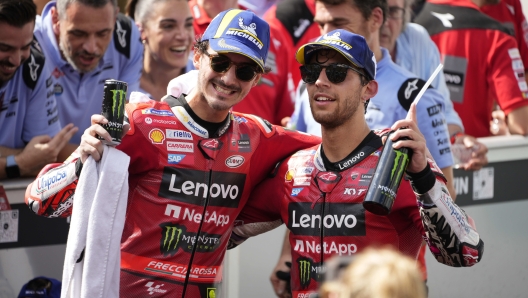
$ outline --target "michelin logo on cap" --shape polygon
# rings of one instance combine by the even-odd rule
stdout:
[[[352,49],[352,46],[342,41],[340,37],[340,32],[335,32],[333,35],[329,36],[326,33],[320,40],[316,41],[322,43],[326,44],[335,45],[342,47],[343,49],[348,50]]]
[[[237,28],[230,28],[226,33],[226,35],[236,35],[247,39],[257,46],[260,49],[264,48],[263,47],[263,43],[258,39],[256,31],[257,27],[255,23],[252,23],[246,26],[243,21],[245,20],[241,17],[239,17],[238,21],[239,19],[238,25],[244,30],[241,30]]]

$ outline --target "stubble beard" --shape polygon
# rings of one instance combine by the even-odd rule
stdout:
[[[340,126],[350,119],[358,110],[361,102],[360,95],[360,91],[354,91],[351,95],[346,97],[343,101],[343,106],[336,107],[333,112],[327,113],[320,113],[314,112],[314,109],[312,105],[312,100],[310,103],[310,108],[315,121],[319,123],[323,127],[329,129],[335,128]],[[338,97],[336,101],[339,101]]]

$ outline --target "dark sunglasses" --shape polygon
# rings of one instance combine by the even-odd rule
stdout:
[[[210,58],[210,66],[212,70],[218,73],[222,74],[228,71],[233,64],[236,67],[235,72],[236,78],[242,81],[246,81],[247,82],[252,80],[257,74],[259,72],[256,67],[248,64],[244,64],[238,65],[232,62],[230,58],[224,55],[218,54],[220,55],[212,55],[207,52],[203,53]]]
[[[323,68],[325,68],[325,72],[328,79],[331,83],[337,84],[342,82],[346,79],[348,69],[349,69],[357,73],[361,76],[365,76],[361,71],[351,66],[344,64],[337,63],[333,63],[325,66],[318,64],[307,64],[300,67],[301,75],[303,81],[308,84],[312,84],[316,82],[319,77],[321,72]]]

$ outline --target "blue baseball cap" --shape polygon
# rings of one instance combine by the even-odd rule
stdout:
[[[350,62],[357,67],[364,69],[366,73],[371,79],[375,79],[376,75],[376,60],[374,55],[368,46],[364,37],[342,29],[336,29],[320,37],[315,41],[304,45],[299,48],[296,54],[296,60],[303,65],[310,60],[311,55],[319,49],[328,48],[335,50],[344,56]]]
[[[19,293],[18,298],[60,298],[61,294],[61,281],[53,278],[43,276],[39,276],[31,280],[27,283],[23,285]],[[47,288],[42,288],[34,289],[36,284],[42,283],[43,282],[50,282],[50,287],[46,289]],[[29,285],[32,284],[32,286]]]
[[[202,36],[202,41],[208,40],[210,48],[219,53],[236,53],[246,56],[256,62],[263,71],[268,52],[270,40],[270,31],[268,23],[250,11],[235,9],[231,9],[220,13],[213,19]]]

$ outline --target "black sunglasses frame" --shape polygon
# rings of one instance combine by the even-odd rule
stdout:
[[[348,73],[348,69],[352,70],[362,77],[364,77],[368,80],[365,74],[356,68],[349,65],[344,64],[340,63],[333,63],[328,65],[324,65],[314,63],[310,64],[307,64],[300,66],[301,77],[304,82],[308,84],[314,84],[319,77],[324,67],[327,78],[330,82],[334,84],[338,84],[344,81]],[[312,70],[308,69],[312,67]]]
[[[237,79],[246,82],[248,82],[255,78],[255,77],[259,72],[258,68],[247,64],[242,65],[238,65],[233,62],[230,58],[226,56],[221,54],[213,55],[205,51],[204,54],[209,57],[210,63],[210,68],[217,73],[221,74],[226,73],[234,64],[235,68],[235,74]],[[252,76],[246,78],[244,75],[244,69],[252,69]],[[220,65],[224,64],[227,63],[227,66],[222,69],[217,68]],[[224,60],[218,61],[219,58]]]

